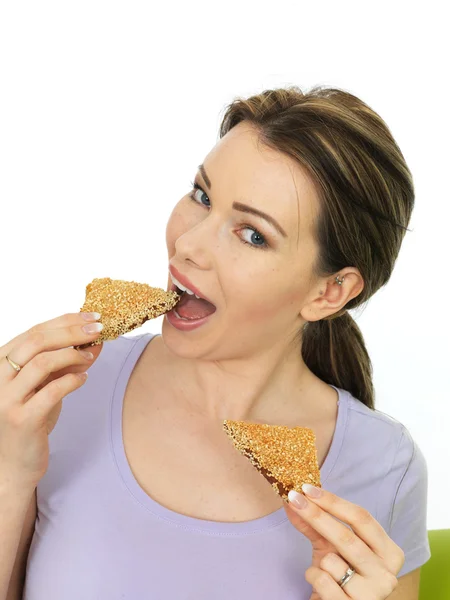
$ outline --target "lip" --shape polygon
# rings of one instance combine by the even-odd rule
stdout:
[[[214,313],[203,318],[190,321],[181,319],[177,317],[173,312],[176,311],[176,307],[164,315],[164,316],[173,327],[181,331],[191,331],[198,328],[206,323]]]
[[[169,264],[169,271],[182,285],[186,287],[199,297],[209,302],[215,306],[215,304],[204,295],[199,289],[194,286],[190,280],[179,272],[174,266]],[[173,287],[173,281],[172,284]]]

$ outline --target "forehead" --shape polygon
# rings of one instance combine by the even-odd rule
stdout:
[[[257,128],[249,123],[242,122],[229,131],[214,147],[204,160],[204,166],[212,182],[211,195],[219,194],[223,191],[230,201],[240,201],[268,213],[276,219],[287,232],[289,237],[296,236],[298,232],[303,230],[310,231],[319,209],[317,193],[314,183],[304,167],[289,156],[266,146],[260,141]]]

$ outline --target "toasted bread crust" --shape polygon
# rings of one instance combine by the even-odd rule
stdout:
[[[145,322],[150,319],[156,318],[172,309],[181,297],[175,292],[167,292],[161,288],[157,288],[144,284],[132,281],[116,280],[109,278],[96,278],[86,286],[86,298],[80,312],[97,312],[101,314],[100,322],[105,326],[99,336],[91,343],[76,346],[76,350],[95,345],[99,345],[106,341],[110,341],[141,326]]]
[[[224,420],[223,427],[235,446],[271,484],[274,491],[287,501],[289,491],[294,490],[303,494],[301,487],[303,483],[309,483],[321,488],[320,473],[317,459],[316,440],[315,434],[312,429],[301,427],[292,427]]]

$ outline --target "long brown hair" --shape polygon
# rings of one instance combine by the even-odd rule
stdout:
[[[320,214],[314,234],[320,250],[313,272],[318,277],[337,275],[341,269],[351,265],[358,269],[364,281],[364,288],[358,296],[350,300],[342,310],[322,320],[307,323],[299,334],[302,356],[309,369],[323,381],[349,391],[353,396],[373,410],[375,403],[371,363],[360,328],[347,310],[363,305],[375,292],[387,283],[392,273],[414,206],[414,192],[412,175],[399,148],[386,124],[376,112],[354,95],[341,89],[316,86],[306,93],[296,86],[271,89],[247,98],[236,98],[226,108],[220,128],[220,138],[244,119],[257,126],[261,140],[266,146],[284,153],[306,168],[316,185],[320,203]]]

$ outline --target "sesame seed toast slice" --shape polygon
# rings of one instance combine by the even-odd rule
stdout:
[[[309,483],[321,488],[319,466],[317,461],[316,438],[313,429],[301,427],[292,427],[253,423],[238,421],[224,420],[223,428],[237,449],[250,460],[253,465],[266,479],[271,485],[275,492],[287,502],[289,490],[294,490],[303,494],[301,487],[303,483]]]
[[[178,303],[180,296],[175,292],[171,291],[167,292],[161,288],[152,287],[146,284],[122,280],[114,280],[110,278],[96,278],[86,286],[85,301],[79,312],[97,312],[101,314],[100,322],[105,325],[98,338],[90,343],[74,347],[80,349],[95,345],[99,345],[106,341],[111,341],[122,335],[139,327],[148,320],[158,317],[172,309]]]

